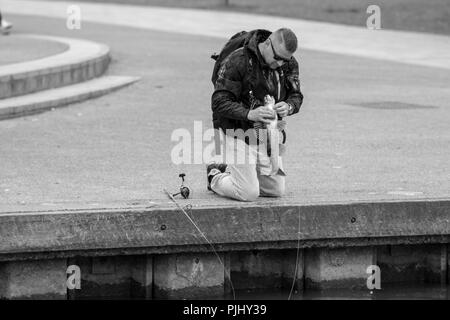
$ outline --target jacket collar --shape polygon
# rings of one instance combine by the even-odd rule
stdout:
[[[269,37],[272,32],[267,30],[261,29],[257,29],[249,40],[248,39],[247,47],[258,59],[259,62],[261,66],[265,68],[269,68],[269,66],[265,61],[260,52],[258,46],[259,43],[263,42]]]

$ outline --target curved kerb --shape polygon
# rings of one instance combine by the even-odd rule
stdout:
[[[109,47],[106,45],[84,40],[50,36],[38,35],[20,35],[17,37],[28,37],[50,41],[62,42],[70,48],[65,52],[44,58],[30,61],[0,66],[0,99],[24,95],[44,90],[65,86],[82,82],[101,76],[106,70],[110,62]]]

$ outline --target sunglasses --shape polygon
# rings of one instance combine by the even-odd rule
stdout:
[[[286,63],[290,62],[292,59],[292,57],[288,59],[285,58],[280,56],[275,52],[271,39],[269,37],[269,39],[271,46],[273,54],[273,58],[278,61],[282,61]]]

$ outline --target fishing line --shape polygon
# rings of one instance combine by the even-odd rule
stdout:
[[[299,260],[300,244],[300,209],[298,209],[298,230],[297,235],[298,233],[297,248],[296,261],[294,275],[292,284],[288,299],[289,301],[291,298],[292,294],[295,284],[296,279],[297,281],[297,276]]]
[[[215,249],[213,245],[207,238],[205,235],[191,218],[184,209],[184,208],[179,205],[170,192],[169,192],[165,189],[163,189],[168,195],[170,198],[176,205],[185,215],[198,231],[204,239],[205,239],[212,249],[214,253],[223,267],[224,267],[224,271],[228,279],[229,280],[233,295],[233,300],[236,300],[234,287],[231,280],[231,277],[224,263]]]

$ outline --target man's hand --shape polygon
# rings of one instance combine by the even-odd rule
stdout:
[[[279,116],[284,117],[288,116],[289,114],[290,108],[289,104],[283,101],[276,103],[274,107],[275,111],[277,112]]]
[[[274,119],[276,115],[269,107],[265,106],[261,106],[256,108],[249,111],[247,116],[248,120],[258,122],[262,122],[268,124]]]

